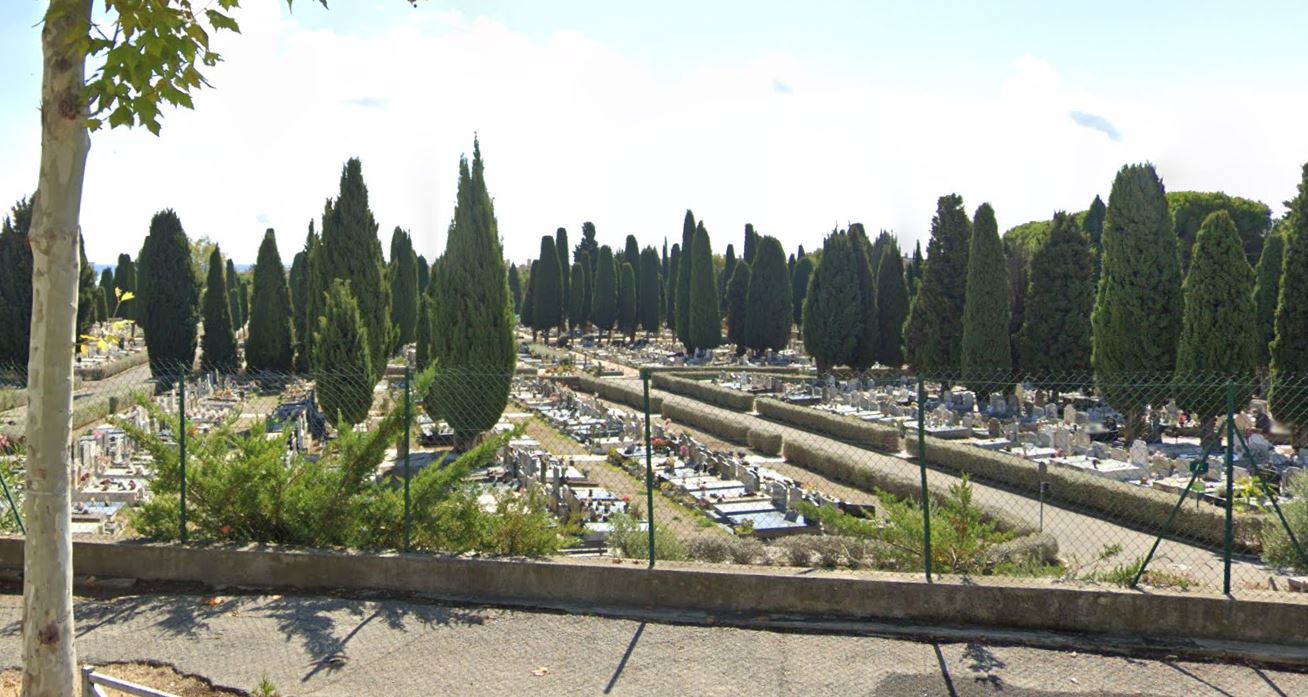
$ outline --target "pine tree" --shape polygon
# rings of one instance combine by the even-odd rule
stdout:
[[[343,429],[366,420],[372,402],[374,378],[367,331],[348,282],[343,279],[334,279],[325,297],[324,313],[317,321],[318,327],[313,344],[317,353],[314,357],[316,394],[319,404],[330,420]]]
[[[599,248],[590,318],[598,330],[610,333],[617,320],[618,282],[613,254],[610,248],[606,245]]]
[[[690,310],[691,264],[690,260],[693,256],[693,241],[696,229],[696,222],[691,211],[687,210],[683,223],[681,248],[684,263],[680,269],[677,279],[675,306],[677,336],[685,346],[690,347]]]
[[[0,229],[0,369],[12,368],[25,371],[29,360],[32,292],[33,257],[28,239],[35,196],[19,200],[12,210],[12,216],[6,216]]]
[[[802,326],[803,316],[803,307],[809,284],[810,279],[814,270],[814,263],[811,256],[801,256],[797,260],[791,280],[793,312],[793,321],[796,326]]]
[[[1279,225],[1266,237],[1256,269],[1256,284],[1254,294],[1258,335],[1257,347],[1258,365],[1263,368],[1267,367],[1270,361],[1270,346],[1275,337],[1275,317],[1280,285],[1284,246],[1284,239]]]
[[[687,349],[694,351],[713,349],[721,344],[721,318],[719,310],[720,305],[717,295],[710,239],[701,219],[697,225],[694,236],[692,250],[689,261],[688,312],[687,319],[689,323]]]
[[[1308,383],[1308,275],[1302,272],[1308,265],[1308,163],[1303,169],[1296,197],[1288,202],[1287,224],[1282,228],[1283,256],[1280,289],[1275,320],[1276,336],[1270,348],[1271,357],[1269,397],[1270,410],[1277,420],[1294,425],[1295,445],[1301,447],[1308,443],[1308,392],[1305,388]]]
[[[418,372],[424,371],[431,364],[432,336],[432,306],[431,296],[425,292],[419,295],[418,309],[415,332],[415,364]]]
[[[1226,414],[1228,383],[1234,388],[1234,405],[1246,405],[1252,394],[1254,370],[1257,358],[1257,331],[1253,292],[1255,280],[1254,273],[1246,258],[1240,234],[1233,220],[1225,210],[1219,210],[1206,218],[1199,228],[1183,287],[1184,303],[1181,332],[1177,345],[1176,383],[1175,391],[1178,406],[1197,415],[1203,427],[1204,441],[1211,442],[1217,416]]]
[[[293,367],[293,350],[294,338],[289,290],[284,269],[276,243],[274,231],[270,228],[266,232],[258,252],[253,281],[253,296],[245,356],[248,369],[260,372],[289,372]],[[326,364],[325,369],[331,370],[332,366]]]
[[[586,281],[587,277],[586,269],[589,263],[587,257],[572,264],[570,279],[571,304],[568,313],[570,325],[572,329],[584,326],[587,320],[586,313],[586,301],[589,291]]]
[[[1151,164],[1123,166],[1113,183],[1105,219],[1101,276],[1092,318],[1093,362],[1097,382],[1107,402],[1126,416],[1125,440],[1132,442],[1143,425],[1143,408],[1151,401],[1161,397],[1143,374],[1170,371],[1176,366],[1176,343],[1180,330],[1182,305],[1181,278],[1177,241],[1162,185]]]
[[[771,236],[765,236],[760,239],[751,268],[750,281],[746,305],[745,343],[748,348],[759,353],[769,350],[779,351],[785,348],[790,338],[792,303],[790,295],[791,286],[786,263],[784,250],[779,240]]]
[[[879,342],[878,338],[879,324],[877,308],[878,304],[876,295],[875,268],[872,264],[875,258],[873,247],[861,223],[852,223],[848,232],[854,256],[855,271],[857,275],[858,305],[860,312],[858,320],[858,339],[849,360],[850,367],[859,372],[865,371],[875,363],[875,356]]]
[[[621,265],[621,271],[619,275],[618,312],[618,323],[620,331],[627,336],[628,340],[634,339],[638,324],[637,309],[637,287],[635,270],[631,264],[624,261]]]
[[[732,276],[726,287],[726,310],[727,342],[736,346],[736,355],[742,355],[747,351],[746,332],[749,296],[752,279],[752,270],[749,263],[741,260],[734,265]]]
[[[433,357],[441,366],[427,403],[441,415],[455,432],[456,448],[465,450],[483,432],[495,426],[504,410],[516,364],[512,304],[508,294],[507,273],[492,201],[485,182],[484,163],[476,139],[470,172],[466,160],[461,160],[457,203],[439,276],[432,278],[438,285],[433,325],[435,336]]]
[[[135,320],[135,301],[131,299],[121,300],[122,295],[127,293],[136,294],[137,282],[136,265],[130,255],[124,253],[119,255],[114,274],[115,292],[110,295],[111,313],[120,318]]]
[[[680,245],[674,242],[671,249],[669,263],[669,271],[665,285],[665,321],[668,327],[676,335],[676,322],[677,318],[676,303],[676,295],[680,282],[679,278],[680,268]]]
[[[737,262],[732,244],[728,244],[724,256],[724,264],[722,272],[718,277],[718,293],[722,303],[721,311],[725,314],[727,310],[727,300],[726,287],[734,273],[734,268]]]
[[[395,330],[396,341],[388,353],[415,341],[418,307],[418,285],[417,260],[409,233],[396,226],[393,232],[390,245],[391,259],[387,275],[389,281],[392,300],[391,311],[391,323]]]
[[[912,301],[904,333],[908,362],[919,370],[956,370],[961,362],[962,320],[964,310],[971,226],[959,196],[952,194],[940,197],[931,228],[931,234],[917,294]]]
[[[992,207],[987,203],[982,203],[975,213],[969,247],[962,329],[961,364],[966,379],[970,381],[974,389],[987,393],[1004,385],[1012,364],[1009,329],[1010,315],[1006,258]]]
[[[153,216],[140,256],[137,282],[139,290],[137,311],[138,321],[143,331],[152,374],[166,385],[183,372],[189,372],[195,358],[199,319],[199,301],[200,285],[191,262],[188,239],[176,214],[170,208]]]
[[[904,362],[902,332],[909,309],[909,296],[904,269],[903,259],[896,240],[892,238],[881,256],[880,265],[876,273],[877,283],[878,317],[879,327],[876,355],[877,362],[892,368],[900,368]],[[797,271],[805,260],[801,259],[797,266]]]
[[[227,296],[229,304],[229,315],[232,319],[234,330],[239,331],[245,324],[245,318],[243,312],[243,304],[240,297],[240,279],[233,261],[229,258],[226,262],[225,277],[227,285]]]
[[[1079,229],[1073,217],[1063,212],[1054,215],[1047,238],[1037,248],[1031,259],[1028,288],[1025,294],[1025,316],[1020,338],[1023,368],[1038,384],[1057,389],[1078,382],[1077,373],[1088,373],[1091,366],[1091,318],[1095,295],[1091,248],[1083,230]]]
[[[369,339],[369,354],[373,363],[372,375],[379,378],[383,373],[396,334],[391,321],[392,294],[386,276],[377,224],[368,203],[368,191],[362,175],[360,160],[352,157],[342,168],[338,196],[332,203],[330,213],[324,217],[321,242],[322,272],[324,279],[342,279],[349,282]]]
[[[562,328],[564,319],[562,273],[554,238],[548,235],[541,237],[540,254],[533,273],[534,292],[534,303],[532,315],[533,322],[532,327],[543,332],[547,342],[551,329],[557,327]]]
[[[565,327],[571,308],[571,297],[570,250],[567,230],[560,226],[555,232],[555,249],[558,256],[562,289],[561,309],[564,321],[560,323],[560,327]]]
[[[640,326],[646,333],[656,333],[659,329],[661,310],[661,301],[659,297],[660,277],[658,254],[653,247],[646,246],[641,253],[638,288],[641,296],[637,304]]]
[[[201,364],[204,371],[216,371],[222,373],[234,373],[238,368],[237,346],[233,331],[227,294],[224,263],[219,246],[215,245],[210,257],[203,305],[204,333],[201,342]]]
[[[832,231],[824,241],[820,261],[811,275],[803,307],[802,333],[805,350],[814,360],[819,374],[827,374],[835,365],[848,365],[861,332],[858,278],[851,241],[847,231]]]
[[[747,223],[745,227],[742,259],[752,265],[754,264],[759,242],[759,236],[752,225]]]

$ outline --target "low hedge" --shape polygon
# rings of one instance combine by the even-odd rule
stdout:
[[[791,426],[833,438],[845,443],[888,453],[898,453],[900,449],[900,439],[898,427],[870,423],[857,418],[825,412],[808,407],[792,405],[773,398],[760,398],[755,400],[755,407],[761,416]]]
[[[643,411],[644,406],[642,385],[638,382],[629,380],[614,380],[599,378],[586,374],[578,374],[576,384],[578,389],[588,393],[596,394],[603,399],[628,406]],[[651,412],[661,412],[662,398],[651,394],[650,401]]]
[[[677,423],[706,432],[712,435],[740,445],[747,445],[750,431],[749,418],[728,418],[709,408],[686,401],[666,401],[662,403],[661,414]]]
[[[756,428],[751,428],[747,435],[747,442],[750,448],[764,455],[773,456],[781,454],[783,446],[783,436],[779,433],[761,430]]]
[[[900,460],[894,461],[902,471],[894,471],[890,468],[876,467],[869,463],[873,460],[866,452],[820,443],[803,443],[787,439],[783,449],[785,458],[797,466],[864,491],[882,490],[901,499],[921,502],[921,482],[916,468]],[[1014,532],[1018,537],[1035,532],[1024,520],[1001,508],[974,501],[973,505],[1000,530]],[[928,492],[933,501],[944,501],[949,495],[949,484],[928,480]]]
[[[100,381],[114,376],[127,370],[148,363],[148,354],[144,351],[139,351],[99,365],[75,366],[75,374],[82,379],[89,381]]]
[[[1106,519],[1132,524],[1154,530],[1160,529],[1177,501],[1177,494],[1137,486],[1088,474],[1065,466],[1050,465],[1044,480],[1049,484],[1045,497],[1095,511]],[[985,450],[974,446],[927,437],[925,453],[928,462],[951,470],[968,473],[978,479],[999,483],[1033,494],[1038,494],[1040,482],[1038,464],[1015,455]],[[1224,542],[1225,510],[1207,505],[1182,505],[1168,532],[1219,548]],[[1234,517],[1233,541],[1236,547],[1250,553],[1261,550],[1261,527],[1266,521],[1265,515],[1239,514]],[[906,436],[906,450],[917,454],[917,435],[910,431]]]
[[[652,386],[682,396],[694,399],[727,409],[746,414],[754,409],[755,397],[747,392],[718,386],[706,381],[690,379],[667,373],[654,373],[651,378]]]

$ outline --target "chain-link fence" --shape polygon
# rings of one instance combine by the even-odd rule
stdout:
[[[1279,376],[1031,375],[952,371],[819,376],[803,368],[735,365],[642,369],[643,353],[596,363],[566,349],[531,347],[512,374],[415,368],[396,360],[381,375],[337,369],[300,374],[248,371],[235,375],[152,368],[142,361],[88,371],[76,384],[73,414],[74,533],[79,535],[518,556],[592,555],[631,559],[648,565],[683,559],[722,564],[881,570],[931,578],[991,576],[1014,582],[1102,584],[1290,599],[1308,565],[1308,481],[1303,472],[1308,383]],[[24,402],[22,372],[9,370],[0,389],[0,480],[4,485],[2,526],[22,532]]]

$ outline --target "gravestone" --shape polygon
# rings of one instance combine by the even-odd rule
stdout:
[[[1060,428],[1054,431],[1053,438],[1053,447],[1061,452],[1065,454],[1070,454],[1072,443],[1072,431]]]
[[[992,438],[997,438],[1002,437],[1003,433],[1002,426],[998,419],[992,417],[987,422],[988,435]]]
[[[1090,449],[1092,441],[1091,440],[1088,433],[1083,430],[1078,430],[1073,434],[1072,441],[1072,447],[1079,451],[1085,451]]]
[[[1147,444],[1142,440],[1137,439],[1132,443],[1129,455],[1131,464],[1138,467],[1147,467],[1149,459],[1149,452]]]
[[[1063,423],[1070,426],[1076,424],[1076,411],[1073,405],[1070,404],[1065,406],[1063,413]]]

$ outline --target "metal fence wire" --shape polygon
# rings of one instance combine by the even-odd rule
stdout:
[[[651,566],[668,561],[900,572],[926,578],[990,576],[1014,583],[1097,584],[1292,600],[1308,567],[1308,476],[1308,381],[1276,375],[1032,374],[942,370],[820,375],[790,366],[740,365],[653,367],[615,350],[607,361],[581,363],[578,352],[532,345],[511,374],[415,368],[411,359],[392,362],[381,375],[343,371],[213,373],[134,362],[88,371],[77,381],[73,413],[74,533],[84,536],[514,556],[603,556]],[[25,376],[17,369],[0,372],[0,480],[3,529],[23,534]]]

